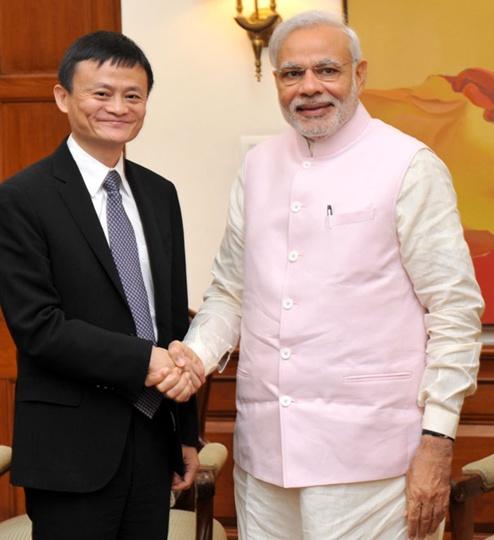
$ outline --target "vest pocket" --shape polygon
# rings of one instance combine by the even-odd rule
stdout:
[[[413,374],[409,371],[404,371],[402,372],[379,373],[371,374],[351,375],[347,375],[343,377],[344,382],[349,383],[359,383],[389,381],[409,380]]]
[[[338,226],[347,225],[373,220],[375,217],[375,208],[368,208],[359,211],[340,213],[328,214],[326,217],[326,227],[331,228]]]

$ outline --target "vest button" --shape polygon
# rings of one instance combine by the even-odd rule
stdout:
[[[293,250],[289,253],[288,258],[290,262],[294,262],[298,260],[299,256],[299,255],[298,251],[294,250]]]
[[[291,357],[291,349],[287,347],[285,347],[280,350],[280,355],[282,359],[287,360]]]
[[[280,399],[280,403],[283,407],[287,407],[291,405],[292,401],[291,397],[289,396],[281,396]]]
[[[293,307],[294,303],[293,299],[291,298],[284,298],[282,304],[284,309],[287,310],[291,309]]]
[[[293,203],[292,201],[291,208],[292,212],[296,213],[300,211],[302,207],[301,203],[298,201],[294,201]]]
[[[309,161],[304,161],[302,164],[303,168],[307,168],[306,169],[311,167],[312,165],[313,164]]]

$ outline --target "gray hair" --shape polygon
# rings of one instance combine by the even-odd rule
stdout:
[[[335,14],[322,11],[312,10],[295,15],[276,27],[270,40],[269,49],[269,55],[272,66],[276,68],[277,66],[278,55],[282,45],[288,36],[296,30],[303,28],[314,26],[326,26],[339,28],[349,37],[349,49],[354,62],[360,61],[361,55],[360,41],[355,31],[344,23],[341,17]]]

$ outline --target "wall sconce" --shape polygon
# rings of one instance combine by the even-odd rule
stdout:
[[[248,18],[243,16],[243,4],[241,0],[236,1],[238,15],[235,18],[236,22],[245,30],[246,30],[251,41],[255,57],[256,75],[257,81],[261,81],[261,58],[262,48],[268,46],[270,38],[276,25],[282,21],[281,17],[276,11],[276,0],[270,0],[269,7],[259,7],[260,0],[254,0],[254,11]]]

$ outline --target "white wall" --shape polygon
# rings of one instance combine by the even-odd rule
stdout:
[[[138,139],[127,146],[128,157],[173,180],[177,187],[182,207],[186,239],[190,306],[197,308],[210,279],[210,268],[224,229],[229,189],[241,161],[241,136],[275,134],[285,127],[279,110],[266,50],[263,55],[263,80],[259,84],[254,77],[254,57],[246,33],[234,21],[236,0],[122,0],[122,30],[143,48],[153,66],[156,82],[150,98],[146,123]],[[278,11],[285,18],[307,9],[323,9],[340,12],[341,0],[277,0]],[[245,7],[254,5],[252,0],[244,0]]]

